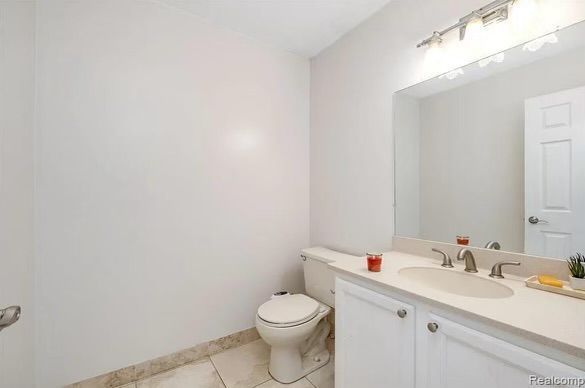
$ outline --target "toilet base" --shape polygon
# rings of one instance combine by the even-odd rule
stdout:
[[[330,352],[326,349],[315,355],[308,355],[303,357],[299,357],[298,349],[296,352],[296,357],[291,357],[291,354],[287,354],[290,349],[278,349],[273,347],[271,350],[271,358],[269,368],[270,375],[277,381],[284,384],[288,384],[296,381],[302,378],[325,365],[330,361]],[[284,357],[287,361],[285,364],[282,361]],[[273,368],[274,365],[280,365],[281,367]]]

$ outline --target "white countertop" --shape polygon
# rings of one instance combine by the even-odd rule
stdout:
[[[506,279],[495,280],[488,277],[489,270],[480,268],[479,273],[473,275],[505,284],[514,291],[514,295],[508,298],[494,299],[478,298],[456,295],[425,286],[399,275],[399,269],[412,266],[423,267],[440,268],[440,261],[395,251],[384,253],[382,271],[377,273],[367,271],[366,258],[355,260],[341,260],[329,264],[329,268],[338,273],[360,278],[362,281],[419,299],[427,303],[438,305],[498,327],[580,358],[585,359],[585,300],[555,294],[526,287],[523,279],[505,273],[506,267],[502,268]],[[464,272],[462,265],[455,263],[455,268],[445,270]]]

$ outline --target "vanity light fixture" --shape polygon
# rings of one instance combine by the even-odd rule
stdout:
[[[534,52],[542,48],[545,44],[549,43],[550,44],[554,44],[558,42],[558,38],[556,34],[552,33],[533,40],[527,43],[523,46],[523,50],[526,51]]]
[[[479,66],[483,68],[493,62],[496,63],[502,63],[505,58],[505,54],[506,53],[502,52],[497,54],[496,54],[478,61]]]
[[[508,19],[508,6],[518,0],[495,0],[487,5],[474,11],[459,19],[459,22],[441,31],[434,32],[432,36],[417,44],[417,47],[430,46],[434,39],[440,38],[447,33],[454,30],[459,29],[460,40],[464,39],[466,35],[466,30],[470,28],[474,30],[473,34],[479,33],[482,28],[490,24],[502,21]]]

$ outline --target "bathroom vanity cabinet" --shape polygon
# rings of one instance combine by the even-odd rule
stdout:
[[[389,387],[402,388],[514,388],[536,386],[536,382],[531,383],[531,376],[585,378],[585,372],[522,347],[525,343],[523,339],[514,340],[513,335],[503,340],[492,335],[484,324],[475,325],[468,319],[455,320],[452,313],[428,306],[422,301],[372,289],[338,277],[336,281],[336,388],[385,388]],[[553,384],[549,386],[578,386],[575,384]],[[557,359],[562,359],[563,355],[559,354]]]
[[[336,388],[377,387],[388,387],[392,381],[395,387],[414,387],[415,377],[415,307],[373,291],[337,278],[336,283],[336,357],[335,364]]]

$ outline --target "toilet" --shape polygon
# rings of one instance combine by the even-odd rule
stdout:
[[[326,345],[326,340],[330,331],[330,325],[326,318],[334,305],[334,276],[327,266],[327,262],[331,261],[318,254],[314,254],[315,248],[301,252],[305,281],[306,294],[287,294],[280,296],[274,296],[258,308],[256,319],[256,327],[262,339],[271,347],[269,371],[273,378],[279,382],[287,384],[298,380],[329,362],[330,355]]]

